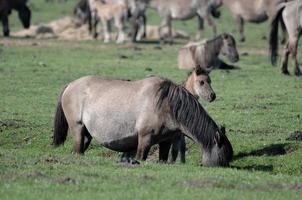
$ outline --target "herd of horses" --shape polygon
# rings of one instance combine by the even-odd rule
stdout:
[[[110,33],[111,29],[110,22],[113,20],[118,32],[117,43],[123,43],[127,37],[125,30],[125,20],[129,19],[131,26],[130,36],[132,41],[136,42],[138,30],[142,27],[146,32],[146,10],[149,6],[159,12],[160,20],[159,32],[161,41],[167,40],[173,44],[171,25],[171,20],[187,20],[197,16],[198,20],[198,27],[196,38],[199,42],[189,43],[179,50],[179,69],[192,69],[187,78],[180,86],[165,78],[152,76],[141,80],[132,81],[111,79],[100,76],[88,76],[80,78],[66,85],[60,94],[56,108],[53,139],[53,145],[58,146],[65,142],[68,130],[71,130],[73,141],[73,151],[77,154],[83,154],[89,146],[93,137],[100,144],[114,151],[123,152],[120,161],[135,164],[140,160],[145,160],[152,145],[159,144],[159,161],[164,162],[168,161],[170,149],[171,149],[171,162],[175,162],[179,151],[181,155],[181,162],[185,163],[185,136],[190,138],[200,145],[202,153],[202,165],[207,166],[229,166],[233,156],[233,148],[226,135],[224,127],[219,127],[199,103],[198,97],[210,102],[215,101],[216,95],[211,86],[209,72],[215,64],[221,62],[218,58],[219,53],[225,54],[231,62],[236,62],[239,58],[234,37],[230,34],[225,33],[218,35],[214,19],[220,16],[219,8],[223,5],[230,10],[238,24],[241,42],[245,41],[243,26],[245,21],[257,23],[270,19],[271,27],[269,34],[269,45],[272,64],[275,64],[278,56],[278,49],[279,23],[282,29],[284,41],[287,33],[288,38],[285,44],[281,65],[282,73],[289,74],[288,67],[288,58],[290,54],[294,65],[294,73],[298,76],[302,75],[297,60],[297,53],[298,41],[302,31],[302,1],[298,0],[80,0],[74,10],[74,14],[87,24],[93,37],[98,37],[97,25],[100,20],[103,24],[104,36],[104,42],[109,42],[111,38]],[[25,29],[30,26],[31,11],[27,5],[27,0],[0,0],[0,15],[3,26],[3,36],[9,36],[8,17],[12,10],[16,10]],[[212,27],[214,36],[212,40],[200,41],[205,20]],[[165,39],[164,28],[168,29],[168,37]]]

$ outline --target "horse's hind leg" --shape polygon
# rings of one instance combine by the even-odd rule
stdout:
[[[110,31],[111,33],[110,21],[108,20],[104,20],[106,19],[102,20],[104,31],[104,42],[107,43],[110,41]]]
[[[84,126],[82,130],[84,137],[84,147],[83,152],[85,152],[88,148],[91,142],[92,138],[92,137],[85,126]]]
[[[84,154],[84,152],[87,149],[91,140],[91,137],[89,140],[90,133],[88,137],[87,136],[87,132],[88,132],[85,126],[81,123],[76,123],[70,127],[72,133],[73,141],[73,152],[77,154]],[[86,149],[85,148],[85,135],[87,138],[86,145]]]
[[[236,15],[236,21],[238,25],[238,29],[240,34],[240,42],[244,42],[245,41],[244,28],[244,21],[242,17],[238,15],[237,17]]]
[[[124,25],[124,20],[122,16],[120,19],[116,19],[115,22],[115,26],[117,27],[118,31],[118,35],[116,43],[123,43],[125,40]]]
[[[289,42],[287,42],[287,43],[284,47],[282,60],[281,65],[281,72],[286,75],[289,75],[288,66],[288,57],[290,52],[289,49]]]
[[[198,18],[198,29],[197,33],[195,37],[196,40],[198,40],[202,39],[203,36],[204,22],[203,18],[198,15],[197,14]]]
[[[171,147],[171,141],[169,140],[165,141],[164,141],[160,143],[159,144],[159,162],[166,163],[168,159],[170,147]]]

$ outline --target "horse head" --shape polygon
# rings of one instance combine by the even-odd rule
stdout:
[[[236,46],[236,42],[234,38],[231,34],[225,33],[223,33],[221,37],[222,37],[223,42],[222,51],[223,54],[226,55],[231,62],[236,62],[240,59],[239,58],[238,52]]]
[[[198,65],[193,71],[192,73],[193,79],[193,94],[195,94],[195,96],[200,97],[210,102],[214,101],[216,99],[216,95],[214,91],[211,86],[211,80],[209,76],[209,70],[205,69]]]
[[[202,165],[205,166],[229,166],[229,161],[230,163],[233,157],[233,149],[230,142],[225,134],[225,129],[226,128],[222,127],[217,130],[216,131],[214,135],[213,141],[210,146],[206,147],[203,147]]]

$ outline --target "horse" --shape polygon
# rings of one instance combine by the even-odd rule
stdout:
[[[120,152],[129,152],[136,151],[135,160],[146,160],[151,146],[158,143],[160,155],[164,158],[169,153],[165,145],[166,141],[174,137],[176,133],[180,131],[197,142],[202,150],[202,164],[205,166],[229,166],[233,156],[233,148],[225,133],[208,114],[193,95],[182,86],[178,85],[167,79],[156,77],[150,77],[135,81],[127,81],[111,79],[99,76],[86,76],[73,81],[66,85],[59,96],[54,119],[54,127],[53,142],[54,146],[58,146],[64,143],[66,139],[68,128],[71,129],[73,140],[73,151],[77,154],[83,154],[88,147],[92,138],[96,139],[98,143],[109,149]]]
[[[199,20],[198,32],[196,38],[199,39],[202,37],[203,24],[203,20],[206,20],[213,30],[213,34],[216,36],[217,32],[215,23],[211,17],[210,13],[217,13],[213,11],[221,5],[221,0],[150,0],[149,5],[152,8],[156,9],[159,13],[161,19],[159,31],[161,36],[161,42],[164,38],[163,28],[168,27],[170,41],[172,44],[173,40],[171,30],[171,20],[175,19],[178,20],[187,20],[192,18],[197,15]]]
[[[192,71],[188,73],[186,80],[181,84],[186,89],[197,99],[200,97],[208,102],[212,102],[216,99],[216,95],[211,86],[211,80],[209,75],[210,71],[205,69],[200,66],[196,66]],[[170,163],[174,163],[176,161],[179,151],[181,157],[180,159],[181,163],[185,163],[185,155],[186,147],[185,138],[183,133],[180,132],[175,134],[177,135],[169,141],[166,142],[166,148],[169,149],[171,145],[171,156]],[[130,163],[136,163],[133,159],[136,152],[128,152],[122,154],[120,160],[121,162]],[[160,156],[159,162],[163,162],[164,163],[168,161],[168,157],[164,157]]]
[[[230,10],[234,17],[238,25],[238,29],[240,34],[240,41],[243,42],[245,41],[244,28],[244,23],[245,21],[255,23],[261,23],[265,21],[271,17],[273,13],[273,11],[278,4],[282,2],[285,2],[287,0],[221,0],[226,7]]]
[[[195,66],[199,65],[205,68],[213,68],[213,66],[217,65],[218,57],[220,53],[225,54],[232,63],[239,61],[239,57],[236,46],[236,42],[233,36],[227,33],[223,33],[212,39],[199,42],[190,43],[186,45],[179,50],[178,59],[178,67],[181,69],[191,69]]]
[[[118,30],[118,36],[116,42],[118,43],[122,43],[125,41],[126,37],[124,31],[124,21],[127,16],[127,5],[126,5],[122,2],[118,1],[114,1],[106,2],[102,0],[88,0],[91,16],[92,29],[92,33],[94,38],[97,38],[97,29],[96,31],[98,20],[101,19],[103,25],[104,33],[104,42],[107,43],[110,41],[110,21],[114,19],[115,25]]]
[[[27,29],[28,27],[29,29],[30,25],[31,12],[28,6],[27,5],[27,0],[1,0],[0,3],[0,17],[2,22],[3,28],[3,34],[6,38],[7,37],[10,35],[9,26],[8,16],[10,15],[12,10],[14,10],[18,11],[19,18],[22,23],[23,27]]]
[[[292,61],[294,65],[294,72],[296,76],[302,76],[297,59],[297,54],[298,42],[302,32],[302,2],[298,0],[294,0],[296,1],[292,1],[285,3],[281,3],[276,9],[274,14],[272,18],[271,25],[269,40],[271,59],[272,64],[274,65],[276,64],[276,60],[278,56],[278,27],[279,21],[283,27],[285,25],[288,35],[288,40],[284,47],[283,56],[281,63],[281,70],[284,75],[289,75],[288,66],[288,57],[290,53],[291,55]]]

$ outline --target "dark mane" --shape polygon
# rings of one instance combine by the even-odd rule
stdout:
[[[219,128],[213,120],[207,113],[199,103],[197,99],[182,86],[174,84],[171,80],[164,80],[160,85],[157,93],[158,97],[157,108],[161,108],[164,101],[166,101],[170,108],[171,114],[175,121],[185,128],[191,133],[193,138],[195,139],[205,147],[210,148],[214,143],[214,137],[216,132]]]

